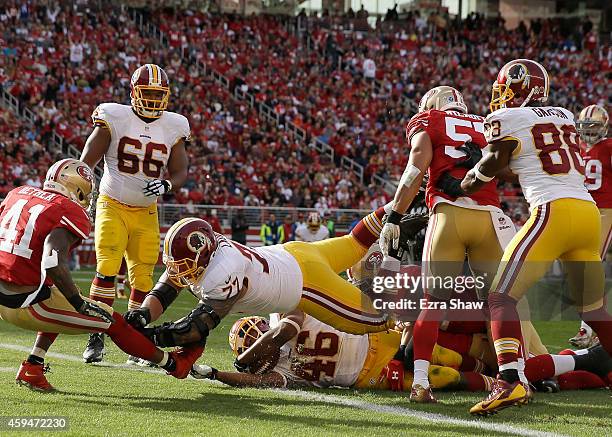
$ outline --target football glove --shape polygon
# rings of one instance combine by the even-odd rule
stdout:
[[[386,374],[387,379],[390,385],[390,389],[393,391],[404,391],[404,369],[403,362],[396,359],[392,359],[383,370]]]
[[[384,256],[389,256],[391,249],[396,251],[399,247],[400,229],[400,223],[402,218],[402,214],[392,210],[390,214],[387,216],[379,237],[379,245]]]
[[[151,316],[149,308],[139,308],[137,309],[127,311],[124,315],[124,319],[132,326],[137,329],[141,329],[146,327],[151,321]]]
[[[204,379],[217,380],[218,369],[214,368],[207,365],[202,365],[194,364],[191,369],[190,374],[193,378],[198,379]]]
[[[458,167],[462,167],[470,169],[474,167],[481,159],[483,154],[481,149],[478,144],[469,141],[464,144],[456,149],[465,153],[467,157],[466,159],[456,164]]]
[[[80,295],[74,295],[67,299],[79,314],[100,319],[107,323],[113,323],[114,321],[113,317],[106,310],[99,306],[93,301],[87,301],[83,299]]]
[[[459,179],[452,177],[448,172],[444,172],[436,182],[436,187],[446,194],[453,197],[460,197],[465,195],[465,193],[461,187],[461,182]]]
[[[171,182],[167,180],[154,179],[147,182],[147,184],[143,190],[144,195],[149,197],[151,196],[155,196],[159,197],[167,193],[171,190],[172,186]]]

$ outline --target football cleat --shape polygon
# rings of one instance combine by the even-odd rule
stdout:
[[[85,350],[83,353],[83,359],[85,363],[92,363],[101,362],[105,354],[104,339],[104,334],[100,333],[91,333]]]
[[[495,414],[503,409],[513,406],[520,406],[529,403],[533,397],[529,388],[523,383],[519,381],[512,383],[507,382],[498,377],[493,386],[491,393],[484,400],[473,406],[470,410],[470,414],[485,416]]]
[[[127,365],[131,365],[143,367],[156,367],[158,366],[154,363],[150,361],[131,355],[129,355],[127,360],[126,363]]]
[[[568,340],[571,345],[577,348],[583,349],[588,348],[595,345],[599,343],[598,338],[594,332],[588,333],[585,328],[580,328],[579,332],[573,337]]]
[[[191,347],[178,348],[170,353],[176,364],[176,367],[174,371],[167,372],[168,374],[173,376],[178,379],[183,379],[187,377],[192,369],[192,366],[203,353],[204,347],[200,346],[189,346]]]
[[[42,364],[34,364],[24,360],[20,367],[16,377],[16,383],[21,386],[25,386],[35,391],[44,392],[53,392],[57,390],[48,382],[44,374],[50,371],[49,366],[45,366]]]
[[[431,390],[431,386],[427,388],[425,388],[418,384],[412,387],[409,399],[411,402],[420,403],[437,403],[437,399],[433,395]]]
[[[125,293],[124,288],[117,287],[116,290],[116,298],[119,299],[127,299],[128,297]]]

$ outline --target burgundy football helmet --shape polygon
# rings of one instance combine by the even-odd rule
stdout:
[[[522,107],[526,106],[531,102],[539,102],[543,103],[547,101],[549,93],[550,83],[549,76],[546,70],[542,65],[535,61],[527,59],[516,59],[505,64],[499,72],[496,80],[492,87],[492,95],[490,104],[490,108],[492,112],[498,109],[503,108]]]
[[[241,318],[235,322],[230,330],[229,337],[229,344],[235,357],[240,355],[255,343],[255,341],[270,329],[268,320],[259,316],[250,316]]]
[[[154,64],[145,64],[134,71],[131,78],[130,89],[131,104],[134,110],[138,115],[149,118],[159,118],[167,108],[169,100],[170,93],[168,76],[162,68]]]
[[[209,223],[202,219],[196,218],[185,218],[174,224],[166,234],[163,250],[163,261],[170,279],[181,286],[185,287],[194,285],[203,276],[212,256],[217,248],[217,241],[213,230]]]

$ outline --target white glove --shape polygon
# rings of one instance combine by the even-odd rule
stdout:
[[[400,226],[396,224],[388,222],[384,224],[379,237],[379,243],[382,252],[384,256],[388,256],[390,247],[396,250],[399,248]]]
[[[160,180],[156,179],[154,180],[150,180],[147,184],[143,190],[144,196],[155,196],[159,197],[168,192],[172,189],[172,185],[170,181],[166,180]]]
[[[191,369],[190,374],[193,378],[198,379],[208,379],[215,380],[217,373],[217,369],[211,367],[207,365],[202,365],[194,364]]]

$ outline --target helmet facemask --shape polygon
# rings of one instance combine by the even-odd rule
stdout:
[[[200,255],[198,252],[194,260],[186,258],[177,261],[171,256],[163,253],[163,262],[166,267],[167,272],[170,279],[177,284],[183,287],[191,287],[196,285],[204,274],[206,269],[202,266],[198,266],[198,260]]]
[[[150,85],[140,85],[132,85],[131,96],[131,102],[132,106],[138,115],[148,118],[159,118],[168,107],[170,92],[169,87]]]
[[[269,323],[265,318],[256,316],[242,318],[235,322],[230,331],[229,336],[229,344],[235,357],[237,357],[248,349],[262,336],[270,329]]]

